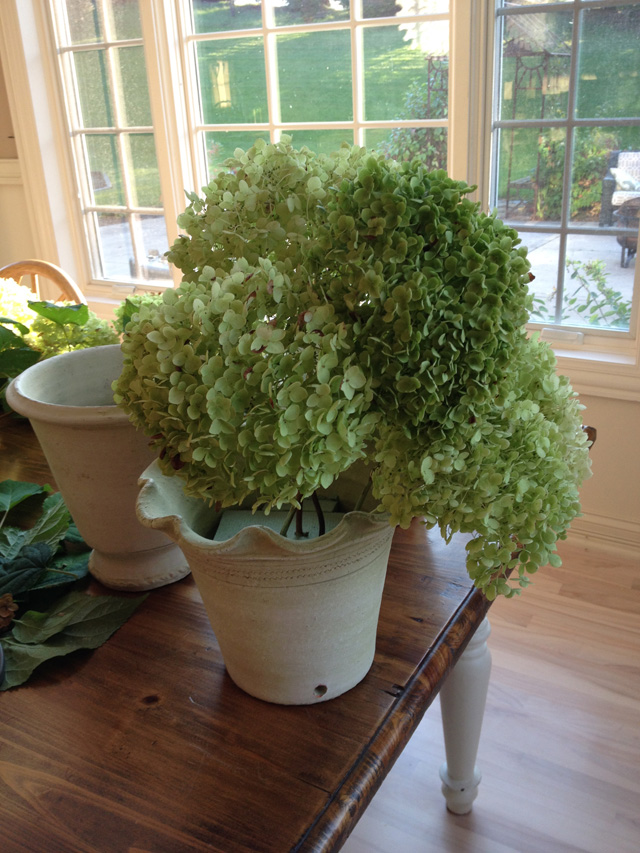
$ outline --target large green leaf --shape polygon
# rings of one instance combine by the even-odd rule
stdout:
[[[84,325],[89,320],[89,310],[87,304],[81,304],[61,305],[46,301],[29,301],[29,307],[36,313],[54,322],[59,325],[73,324],[74,325]]]
[[[14,623],[12,635],[1,640],[5,656],[6,669],[5,678],[0,690],[5,690],[22,684],[29,678],[35,668],[45,661],[81,649],[95,649],[101,645],[127,620],[146,597],[91,596],[84,593],[72,592],[44,612],[30,611]]]
[[[71,517],[60,493],[53,493],[43,503],[42,512],[34,526],[28,531],[30,535],[29,542],[45,542],[54,548],[62,541],[70,525]]]
[[[5,317],[0,317],[0,324],[4,325],[6,324],[10,324],[16,327],[20,331],[23,336],[29,333],[29,328],[21,322]]]
[[[45,488],[37,484],[28,482],[5,480],[0,483],[0,512],[5,512],[12,508],[27,498],[45,492]]]
[[[18,347],[5,349],[0,350],[0,375],[12,378],[22,372],[35,363],[40,359],[41,353],[24,345]]]
[[[6,526],[0,529],[0,556],[5,562],[13,560],[19,553],[22,547],[30,542],[29,537],[30,531],[21,529],[16,527]]]
[[[24,545],[16,558],[10,561],[3,561],[0,565],[0,594],[10,593],[15,596],[31,588],[39,579],[46,569],[52,562],[53,550],[46,542]]]
[[[21,336],[17,335],[12,331],[0,324],[0,348],[5,349],[23,346],[24,342]]]
[[[88,574],[90,553],[85,551],[84,553],[72,554],[66,554],[55,557],[45,572],[36,584],[30,587],[30,591],[46,589],[74,582],[83,578]]]

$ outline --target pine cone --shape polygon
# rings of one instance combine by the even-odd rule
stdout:
[[[11,593],[7,593],[0,596],[0,632],[8,629],[14,617],[15,612],[18,610],[18,606],[14,601]]]

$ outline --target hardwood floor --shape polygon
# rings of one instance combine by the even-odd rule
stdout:
[[[472,814],[460,817],[447,812],[440,791],[438,772],[444,754],[438,706],[434,704],[342,850],[346,853],[629,853],[640,851],[640,559],[591,551],[575,544],[561,543],[562,567],[542,569],[519,599],[496,602],[490,612],[493,667],[478,762],[483,778]]]

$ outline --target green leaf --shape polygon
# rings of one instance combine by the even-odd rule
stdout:
[[[29,306],[33,311],[59,325],[64,325],[68,324],[77,325],[84,325],[89,320],[89,310],[87,304],[81,304],[61,305],[47,301],[33,302],[29,301]]]
[[[0,531],[0,557],[6,561],[13,560],[18,554],[23,546],[29,542],[28,537],[29,531],[14,527],[3,527]]]
[[[32,584],[41,576],[43,571],[42,567],[31,564],[24,568],[24,569],[9,573],[0,572],[0,596],[9,593],[14,597],[30,589]]]
[[[28,532],[30,536],[29,542],[45,542],[53,548],[61,542],[67,531],[71,520],[69,512],[60,493],[54,493],[45,500],[42,507],[42,513],[35,524]]]
[[[17,335],[12,331],[1,325],[0,326],[0,346],[3,350],[5,349],[19,347],[24,345],[24,342],[21,336]]]
[[[75,523],[72,519],[71,522],[64,536],[64,542],[73,545],[75,550],[79,550],[78,546],[84,546],[85,551],[90,549],[81,535]]]
[[[10,480],[0,481],[0,512],[6,512],[27,498],[37,494],[41,494],[46,490],[41,486],[34,483]]]
[[[0,351],[0,375],[12,378],[22,372],[35,363],[40,359],[41,353],[25,346]]]
[[[0,594],[10,593],[15,596],[29,589],[40,577],[51,560],[53,552],[50,546],[41,542],[32,545],[28,544],[23,546],[16,558],[10,561],[4,561],[0,568]]]
[[[25,335],[29,333],[29,328],[21,322],[4,317],[0,317],[0,325],[9,324],[13,325],[18,328],[22,335]]]
[[[30,587],[30,591],[41,590],[76,582],[87,576],[89,569],[89,552],[75,554],[66,554],[56,557],[36,584]]]
[[[29,611],[19,620],[15,620],[12,636],[1,640],[5,655],[6,670],[5,679],[0,690],[5,690],[22,684],[30,677],[35,668],[45,661],[58,656],[63,656],[79,649],[95,649],[101,645],[128,619],[147,596],[129,597],[105,596],[90,596],[84,593],[72,592],[44,612]]]

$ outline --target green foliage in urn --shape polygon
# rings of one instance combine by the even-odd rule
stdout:
[[[142,305],[129,324],[123,343],[126,364],[116,387],[116,399],[135,424],[144,428],[161,456],[164,471],[184,477],[186,492],[229,506],[250,499],[267,509],[296,502],[331,484],[357,461],[369,465],[372,493],[393,524],[407,525],[417,516],[449,535],[458,530],[475,534],[468,545],[468,571],[489,597],[513,594],[541,564],[558,561],[555,545],[579,510],[578,488],[589,469],[587,442],[581,429],[580,406],[566,379],[556,377],[554,356],[546,344],[527,338],[529,264],[516,232],[466,198],[471,188],[439,171],[429,173],[419,161],[399,163],[348,145],[329,157],[292,149],[287,139],[275,146],[259,141],[247,153],[237,149],[235,156],[178,219],[184,232],[168,254],[185,275],[180,288],[167,291],[161,304]]]

